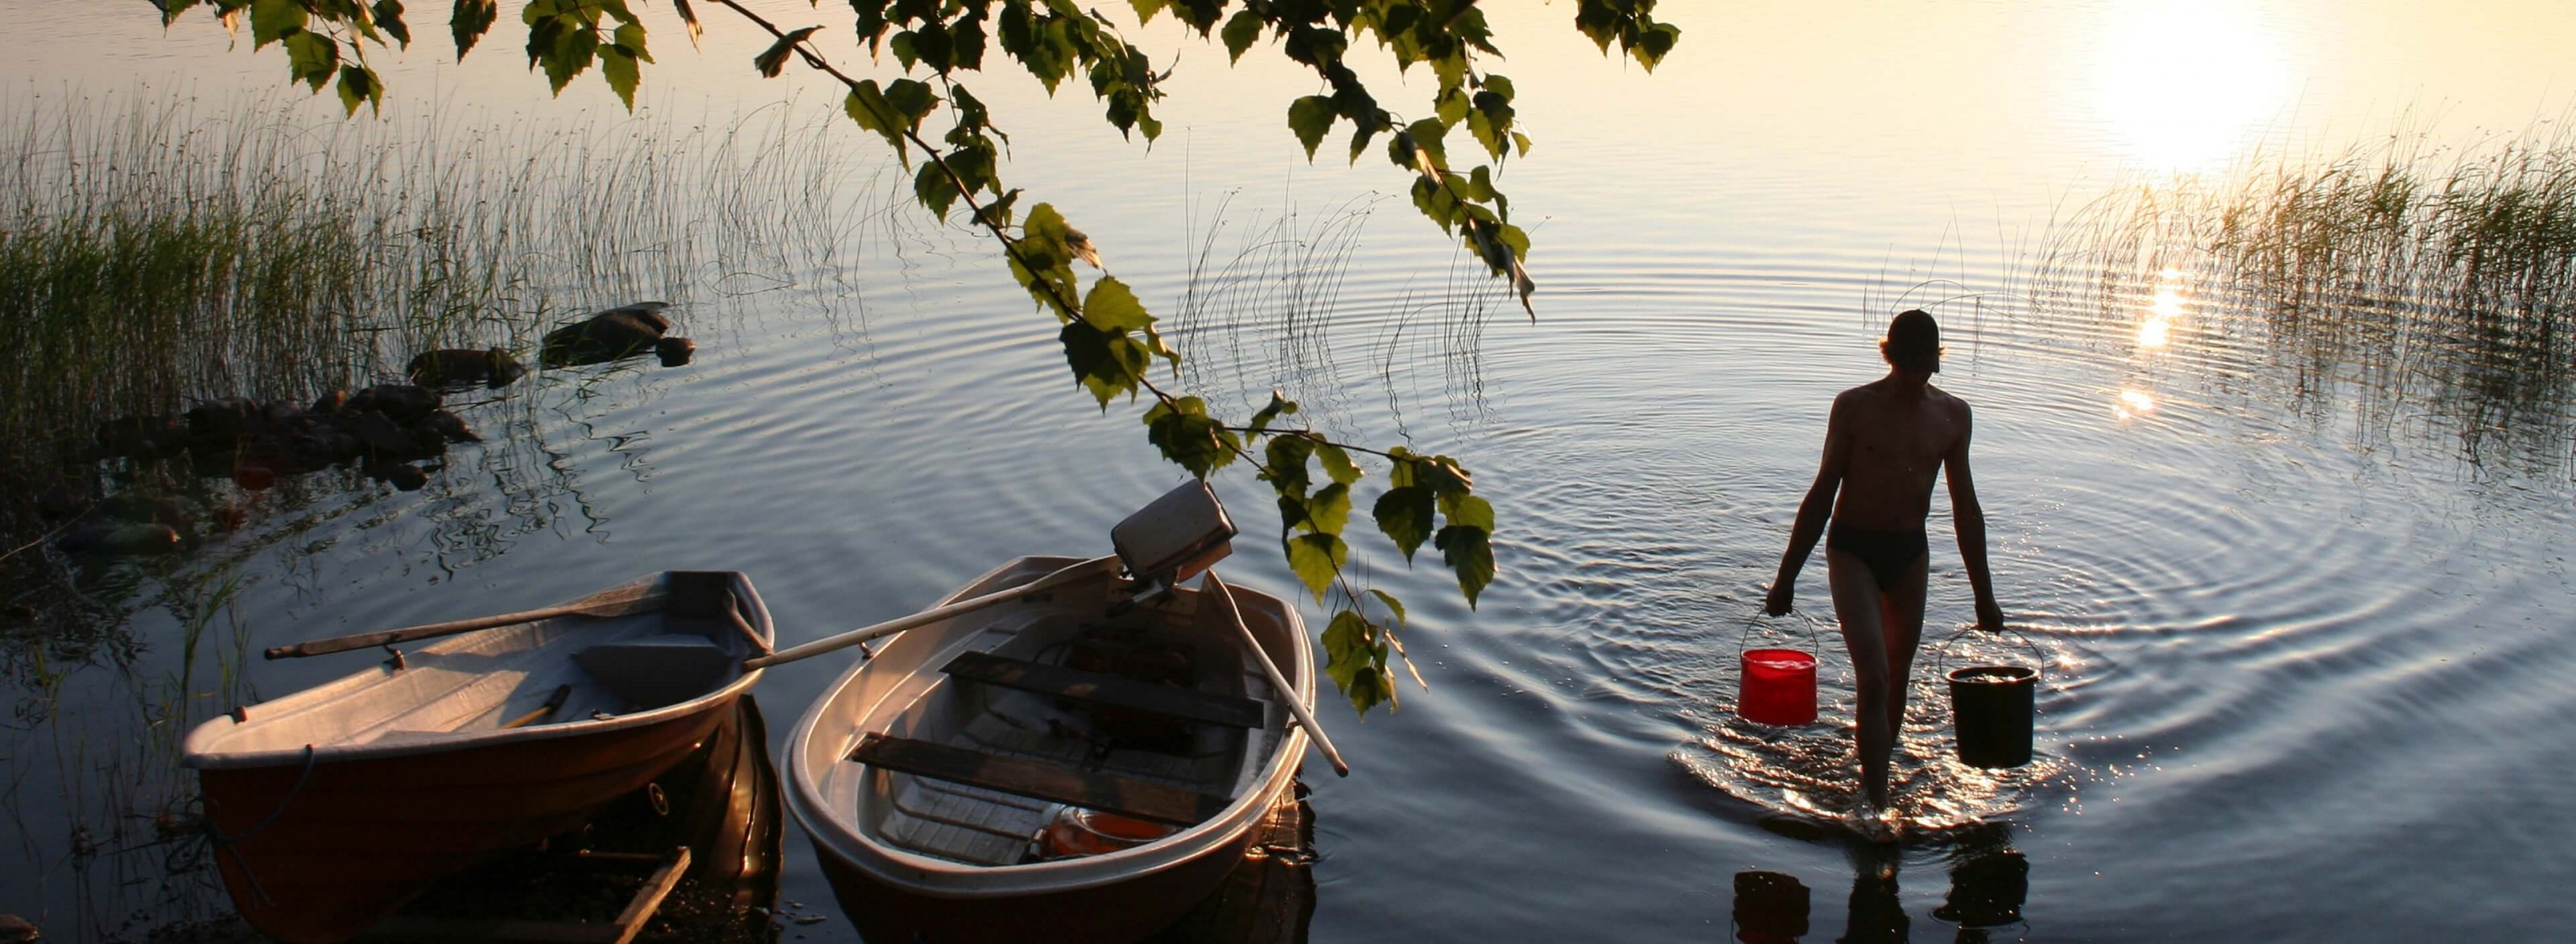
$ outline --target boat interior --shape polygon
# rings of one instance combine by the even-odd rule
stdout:
[[[220,718],[189,740],[190,758],[302,749],[396,747],[505,730],[619,717],[690,701],[731,684],[744,674],[740,662],[756,653],[752,627],[766,620],[741,574],[705,574],[727,580],[716,615],[684,615],[678,606],[607,617],[567,616],[484,630],[400,647],[376,668],[241,711],[228,725]],[[645,579],[662,582],[699,575],[667,574]]]
[[[1161,837],[1214,816],[1256,784],[1285,733],[1286,711],[1229,623],[1210,624],[1191,606],[1142,607],[1114,617],[1072,606],[1011,611],[964,632],[924,665],[934,679],[923,692],[861,737],[847,761],[871,767],[858,795],[858,824],[887,845],[967,865],[1005,866],[1115,850]]]

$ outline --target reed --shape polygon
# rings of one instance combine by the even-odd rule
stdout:
[[[2569,341],[2576,324],[2576,138],[2553,132],[2458,149],[2435,148],[2415,133],[2315,158],[2267,151],[2216,177],[2126,187],[2078,210],[2046,239],[2029,284],[2034,311],[2088,312],[2116,334],[2159,285],[2188,284],[2206,317],[2196,330],[2257,344],[2297,369],[2298,385],[2306,396],[2330,389],[2355,391],[2364,405],[2428,407],[2448,419],[2474,461],[2490,442],[2513,442],[2563,463],[2568,402],[2576,399],[2576,362]]]
[[[289,105],[208,104],[144,91],[129,96],[0,99],[0,435],[15,446],[0,478],[36,486],[85,460],[96,423],[115,416],[177,413],[193,401],[229,396],[304,400],[324,390],[395,379],[412,354],[438,347],[502,347],[528,357],[544,329],[593,308],[655,298],[680,303],[830,280],[850,258],[863,219],[883,203],[878,181],[839,162],[846,124],[783,105],[714,125],[647,117],[592,124],[480,124],[432,114],[381,121],[312,120]],[[0,527],[13,548],[29,536],[22,527]]]

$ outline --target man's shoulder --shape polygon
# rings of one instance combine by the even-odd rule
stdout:
[[[1926,391],[1930,400],[1946,412],[1963,417],[1972,412],[1968,402],[1962,398],[1934,386],[1926,385]]]

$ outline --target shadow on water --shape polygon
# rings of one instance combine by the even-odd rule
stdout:
[[[1995,822],[1961,830],[1920,848],[1848,842],[1852,875],[1841,934],[1833,939],[1838,944],[1901,944],[1914,939],[1915,916],[1906,911],[1898,878],[1909,852],[1924,864],[1946,865],[1949,883],[1941,904],[1924,917],[1952,928],[1958,944],[2030,939],[2031,927],[2022,915],[2027,904],[2029,866],[2027,858],[2011,846],[2012,826]],[[1733,877],[1732,939],[1747,944],[1788,944],[1805,940],[1811,931],[1812,891],[1799,877],[1775,871],[1746,870]]]

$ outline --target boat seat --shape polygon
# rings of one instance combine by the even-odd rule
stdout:
[[[891,737],[872,732],[864,735],[848,759],[882,769],[1186,827],[1211,819],[1233,801],[1229,798],[1115,774],[1091,771],[1037,759],[990,754],[917,739]]]
[[[699,634],[671,633],[588,646],[572,654],[574,662],[598,682],[638,711],[658,708],[696,698],[719,685],[734,672],[740,659],[733,651]]]
[[[1248,698],[1216,694],[1110,674],[999,656],[982,652],[964,652],[942,667],[942,672],[964,680],[1207,723],[1250,729],[1262,727],[1265,715],[1263,704]]]

